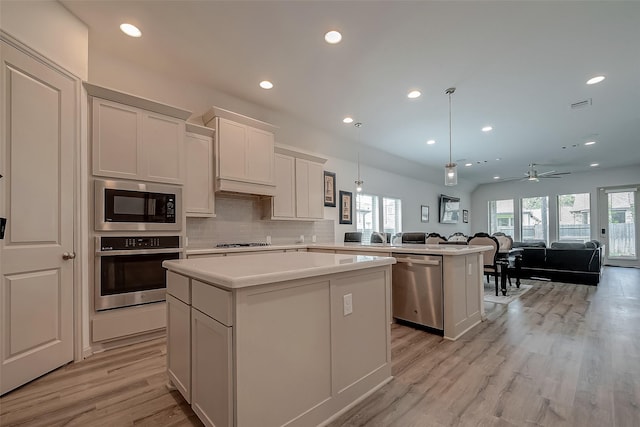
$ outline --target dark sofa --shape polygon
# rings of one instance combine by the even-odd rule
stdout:
[[[544,242],[530,241],[514,242],[513,248],[521,248],[522,252],[520,278],[545,278],[554,281],[595,285],[599,284],[604,249],[597,240],[584,243],[552,242],[549,248]]]

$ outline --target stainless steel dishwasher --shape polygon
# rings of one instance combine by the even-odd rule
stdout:
[[[394,318],[441,331],[443,330],[443,293],[442,270],[442,257],[434,255],[421,255],[394,253],[397,262],[392,268],[392,301]]]

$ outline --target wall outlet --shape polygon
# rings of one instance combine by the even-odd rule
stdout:
[[[317,240],[316,235],[312,235],[312,243],[316,243]]]
[[[297,243],[304,243],[304,235],[300,235],[298,240]]]
[[[266,242],[267,244],[271,244],[271,237],[272,236],[268,235],[266,237]]]
[[[353,310],[352,294],[347,294],[343,296],[343,315],[346,316],[352,314]]]

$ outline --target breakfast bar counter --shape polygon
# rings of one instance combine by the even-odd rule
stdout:
[[[257,254],[164,261],[163,265],[167,270],[167,303],[168,311],[167,366],[169,378],[204,424],[210,426],[301,426],[318,425],[333,418],[383,385],[391,379],[390,323],[391,319],[391,266],[396,260],[390,257],[294,252],[265,252]]]

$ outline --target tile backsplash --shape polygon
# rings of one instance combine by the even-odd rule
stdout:
[[[318,243],[334,243],[334,220],[306,221],[278,221],[262,219],[263,214],[262,201],[259,197],[235,195],[216,195],[215,206],[216,218],[196,218],[188,217],[186,221],[186,234],[189,240],[188,247],[210,247],[222,243],[235,243],[266,242],[267,236],[271,236],[271,243],[275,245],[296,243],[302,234],[306,243],[311,243],[314,234]]]

